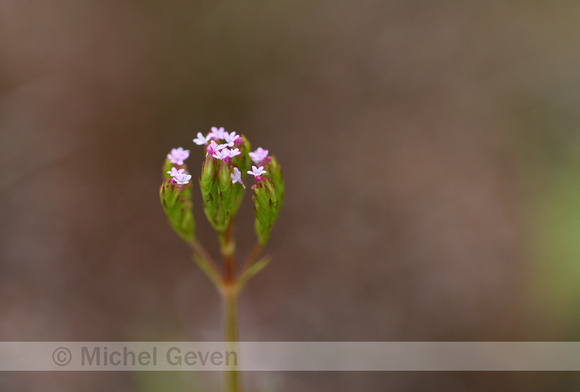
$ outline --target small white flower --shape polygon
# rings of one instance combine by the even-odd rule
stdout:
[[[166,157],[169,158],[170,162],[177,165],[183,165],[185,159],[186,160],[189,156],[189,150],[185,150],[181,147],[180,147],[176,149],[172,149],[170,153]]]
[[[171,176],[174,177],[176,176],[184,173],[185,169],[177,169],[174,167],[172,167],[171,171],[166,172]]]
[[[212,138],[217,140],[221,140],[224,139],[224,134],[227,134],[224,129],[224,127],[216,128],[218,127],[213,127],[212,126],[211,131],[208,135],[208,138]]]
[[[193,140],[194,143],[198,145],[206,145],[209,139],[210,139],[209,134],[207,137],[205,136],[200,132],[198,132],[197,135],[198,136],[194,139]]]
[[[239,182],[243,187],[245,190],[245,186],[242,181],[241,177],[241,173],[238,168],[234,167],[233,172],[234,173],[231,173],[232,184],[234,184],[237,182]]]
[[[253,152],[250,152],[249,155],[252,161],[257,164],[261,164],[263,161],[268,155],[269,151],[265,150],[260,147],[258,149]]]
[[[260,176],[263,174],[267,173],[263,166],[260,166],[258,169],[256,166],[252,166],[252,170],[251,171],[247,171],[247,173],[252,175],[256,177],[257,180],[259,180]]]
[[[181,173],[174,177],[173,177],[177,184],[184,185],[188,183],[192,177],[191,175],[185,173]]]
[[[228,146],[229,147],[233,147],[236,139],[240,137],[235,133],[237,132],[232,132],[228,134],[229,133],[225,132],[224,131],[223,138]]]

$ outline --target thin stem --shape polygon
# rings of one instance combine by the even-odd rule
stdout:
[[[218,275],[220,275],[218,271],[215,263],[209,254],[197,239],[194,239],[191,245],[194,251],[198,253],[200,257],[206,261]]]
[[[227,285],[222,292],[222,297],[224,305],[224,326],[225,340],[229,346],[227,350],[237,352],[238,332],[238,296],[233,286]],[[231,368],[226,371],[225,378],[225,391],[230,392],[240,392],[239,372]]]
[[[224,280],[222,277],[215,264],[203,246],[195,239],[191,244],[194,251],[193,260],[208,277],[216,287],[219,291],[224,284]]]
[[[257,242],[252,251],[242,266],[240,276],[243,276],[250,267],[254,264],[261,252],[263,248],[263,246],[258,243]]]

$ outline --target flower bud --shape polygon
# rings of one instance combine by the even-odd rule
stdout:
[[[281,204],[281,200],[278,200],[273,182],[268,178],[264,178],[260,181],[251,187],[254,192],[253,198],[254,202],[255,221],[254,226],[258,241],[261,246],[264,246],[268,241],[272,227],[279,214]]]
[[[216,217],[216,229],[219,231],[224,231],[228,226],[234,211],[233,210],[235,199],[235,195],[233,191],[233,185],[231,179],[231,174],[232,170],[229,163],[222,161],[220,164],[218,171],[219,206],[218,213]]]
[[[219,161],[212,157],[208,154],[205,161],[202,166],[202,172],[199,181],[203,202],[203,207],[205,215],[212,226],[216,226],[215,218],[219,208],[219,193],[217,177],[217,171],[219,167]]]
[[[279,205],[278,209],[280,209],[282,203],[284,198],[284,181],[281,169],[277,160],[274,156],[270,156],[265,163],[265,169],[267,173],[268,178],[272,181],[276,195],[277,200],[279,201]]]
[[[201,176],[199,182],[202,189],[202,195],[205,189],[206,193],[212,186],[215,181],[216,177],[216,171],[217,167],[216,163],[220,162],[213,158],[208,154],[202,166],[202,171]]]

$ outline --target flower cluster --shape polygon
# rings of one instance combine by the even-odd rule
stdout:
[[[206,134],[199,132],[192,142],[203,147],[206,153],[199,180],[204,212],[209,222],[219,234],[223,236],[240,207],[246,187],[243,180],[248,174],[254,177],[256,183],[251,186],[256,216],[255,229],[259,243],[263,245],[267,240],[272,226],[277,217],[283,200],[284,186],[280,167],[275,157],[269,155],[269,151],[260,147],[252,151],[250,143],[246,137],[235,132],[226,132],[223,127],[214,127]],[[191,208],[191,176],[187,170],[186,160],[191,152],[180,147],[170,150],[164,165],[164,182],[161,189],[161,199],[168,216],[174,216],[174,227],[183,238],[189,237],[195,228],[193,216],[184,216],[190,213],[179,210],[184,203]]]

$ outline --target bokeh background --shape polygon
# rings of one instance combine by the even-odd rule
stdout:
[[[580,3],[569,1],[427,1],[375,0],[318,2],[301,0],[251,1],[53,0],[0,0],[0,340],[123,340],[221,340],[219,296],[190,260],[187,247],[170,231],[158,201],[161,163],[170,148],[180,146],[192,149],[189,166],[195,174],[204,154],[190,140],[215,125],[246,134],[256,145],[270,149],[283,165],[287,188],[286,202],[267,249],[275,261],[251,282],[243,294],[241,335],[244,340],[303,341],[445,341],[580,340],[580,65]],[[246,375],[245,383],[255,391],[449,391],[576,390],[580,379],[573,373],[364,373],[260,373]],[[219,390],[219,374],[121,373],[33,373],[0,375],[1,391],[198,391]],[[237,226],[238,248],[245,255],[253,240],[251,203],[247,200]],[[199,236],[216,253],[216,242],[196,198]]]

